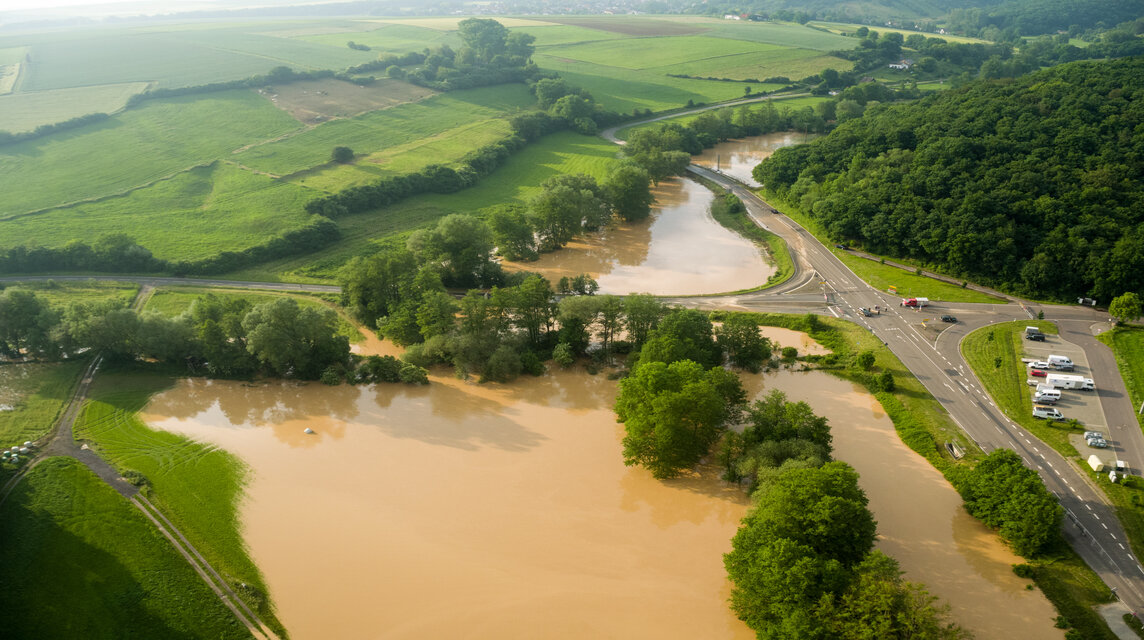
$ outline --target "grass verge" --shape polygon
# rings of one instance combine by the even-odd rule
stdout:
[[[144,515],[77,461],[66,458],[50,458],[33,469],[12,494],[0,513],[0,576],[6,596],[0,600],[5,637],[16,638],[227,638],[250,638],[247,631]]]
[[[856,275],[876,289],[886,291],[893,285],[901,297],[925,297],[939,301],[974,303],[1005,303],[1004,299],[914,273],[909,271],[856,256],[848,252],[832,248],[834,243],[819,222],[806,215],[796,206],[778,197],[772,192],[763,190],[760,195],[770,204],[806,229],[833,252]]]
[[[121,472],[132,470],[139,472],[148,480],[148,496],[170,519],[271,628],[282,635],[286,632],[275,616],[263,578],[247,551],[239,530],[238,505],[247,472],[239,459],[226,452],[172,433],[150,429],[137,415],[153,394],[171,387],[175,379],[151,366],[108,365],[97,378],[75,426],[76,439],[85,440]]]
[[[1109,346],[1113,351],[1117,362],[1119,371],[1134,406],[1138,407],[1144,404],[1144,327],[1136,326],[1121,326],[1097,336],[1097,339]],[[1144,419],[1139,412],[1136,417],[1144,428]]]

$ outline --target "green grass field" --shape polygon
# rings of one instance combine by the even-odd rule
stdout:
[[[912,35],[921,35],[927,38],[938,38],[950,42],[984,44],[989,44],[989,41],[971,37],[932,33],[928,33],[881,26],[871,27],[867,25],[848,23],[839,23],[819,21],[813,21],[807,24],[824,28],[833,33],[842,34],[851,34],[863,26],[880,34],[893,32],[898,33],[907,38]]]
[[[0,219],[25,212],[122,192],[200,164],[206,164],[242,146],[287,133],[300,127],[299,123],[253,92],[236,90],[196,96],[150,101],[103,122],[0,148],[0,189],[5,195],[0,205]],[[7,245],[14,244],[11,233],[0,233]],[[34,235],[17,241],[35,240]]]
[[[236,155],[235,160],[246,166],[278,175],[287,175],[329,163],[332,149],[336,146],[349,146],[358,154],[369,154],[393,147],[413,143],[425,138],[443,135],[456,128],[457,148],[467,151],[477,147],[465,140],[465,131],[476,123],[499,118],[534,104],[535,99],[521,83],[440,94],[415,103],[409,103],[351,118],[332,121],[283,139],[254,146]]]
[[[412,51],[421,51],[427,47],[432,48],[447,44],[455,48],[460,45],[460,39],[456,34],[412,25],[396,24],[384,24],[373,22],[358,22],[364,30],[358,31],[304,35],[299,38],[312,43],[348,49],[347,42],[351,41],[371,47],[375,53],[402,53]]]
[[[314,308],[331,308],[338,312],[338,334],[346,337],[352,343],[361,342],[364,338],[357,327],[345,314],[343,309],[312,296],[270,292],[260,293],[233,290],[229,291],[216,288],[207,289],[192,287],[174,287],[155,290],[144,306],[144,311],[157,312],[169,317],[177,316],[188,310],[196,299],[208,293],[227,299],[241,298],[247,301],[253,306],[272,301],[281,297],[289,297],[295,299],[300,306]]]
[[[62,363],[0,364],[0,448],[10,447],[30,440],[34,441],[48,433],[66,406],[74,386],[87,363],[86,359]]]
[[[115,301],[124,307],[128,306],[137,294],[140,285],[132,283],[90,280],[84,281],[68,281],[37,280],[24,282],[5,282],[4,287],[17,287],[33,291],[37,297],[45,301],[56,310],[62,310],[72,303],[83,303]]]
[[[1112,331],[1099,334],[1096,338],[1110,347],[1114,352],[1120,373],[1128,392],[1134,407],[1140,407],[1144,401],[1144,328],[1137,326],[1123,326],[1116,328]],[[1138,412],[1137,417],[1144,427],[1144,420]]]
[[[144,515],[82,465],[68,458],[51,458],[34,468],[15,490],[0,512],[0,580],[4,585],[5,597],[0,599],[0,616],[4,621],[4,636],[11,638],[83,638],[87,639],[156,638],[250,638],[250,634]]]
[[[49,210],[43,213],[0,221],[0,247],[19,245],[31,241],[46,247],[62,246],[72,239],[91,240],[103,234],[121,232],[129,235],[159,258],[172,260],[201,258],[227,251],[239,251],[305,225],[313,218],[302,207],[317,195],[306,187],[282,182],[220,161],[205,167],[198,167],[122,196],[110,197],[96,202]]]
[[[91,113],[114,113],[122,109],[130,97],[146,89],[146,83],[125,83],[86,87],[82,87],[34,92],[22,92],[0,96],[0,128],[14,133],[33,130],[38,126],[60,122]]]
[[[810,28],[796,23],[768,22],[759,23],[736,21],[701,19],[694,24],[710,27],[708,34],[716,37],[739,39],[824,52],[851,49],[858,45],[857,39],[848,38]]]
[[[536,38],[534,45],[541,51],[554,46],[623,38],[624,34],[571,25],[549,25],[547,26],[535,26],[513,27],[511,31],[521,31],[532,35]]]
[[[174,380],[142,368],[136,371],[108,367],[97,377],[74,428],[77,439],[87,440],[105,458],[121,471],[133,470],[142,473],[151,484],[149,498],[169,518],[232,585],[246,583],[262,594],[268,593],[260,573],[248,554],[240,534],[237,508],[247,472],[239,460],[225,451],[167,432],[153,430],[136,416],[153,394],[170,387]],[[265,622],[280,628],[275,619],[267,597],[247,601]]]
[[[775,194],[762,190],[760,195],[784,214],[804,227],[837,255],[842,262],[860,278],[875,288],[884,291],[893,285],[900,297],[925,297],[933,300],[953,302],[984,303],[1005,303],[1003,299],[924,276],[892,266],[855,256],[849,252],[832,248],[834,243],[816,220],[805,215],[795,206],[778,198]]]
[[[667,67],[673,65],[711,60],[707,68],[717,68],[722,59],[742,54],[759,52],[777,49],[774,45],[700,36],[681,36],[650,39],[640,38],[620,39],[546,48],[545,55],[598,65],[613,66],[634,70]]]
[[[14,35],[0,38],[0,47],[29,46],[31,61],[26,68],[27,77],[21,81],[20,90],[31,91],[134,82],[152,82],[161,87],[191,86],[246,78],[283,65],[304,69],[340,69],[374,59],[377,54],[349,49],[342,40],[341,46],[332,46],[299,39],[274,37],[245,32],[242,28],[186,29],[176,25],[170,28],[96,28]]]
[[[481,209],[508,202],[523,202],[539,190],[539,184],[548,178],[563,173],[587,173],[601,179],[617,154],[616,146],[597,137],[565,132],[551,135],[527,147],[511,157],[505,165],[475,186],[454,194],[428,194],[414,197],[384,209],[345,217],[338,220],[343,240],[336,246],[311,254],[273,262],[227,275],[235,279],[259,279],[297,281],[327,281],[335,276],[338,268],[353,256],[369,254],[393,237],[427,225],[450,213],[479,213]]]

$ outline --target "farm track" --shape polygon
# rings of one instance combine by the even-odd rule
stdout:
[[[86,403],[87,397],[103,357],[97,355],[85,371],[65,411],[53,431],[44,438],[38,454],[6,483],[0,490],[1,507],[20,481],[38,464],[52,457],[70,457],[82,463],[143,513],[169,541],[220,600],[250,632],[252,637],[264,640],[279,640],[278,636],[268,627],[234,591],[229,584],[175,525],[135,486],[126,481],[108,462],[86,444],[77,443],[74,436],[74,425]],[[139,310],[154,291],[154,284],[148,283],[142,285],[132,304],[133,309]],[[176,451],[176,457],[169,461],[171,467],[191,461],[197,456]],[[118,416],[111,416],[97,424],[111,423],[109,428],[115,428]]]

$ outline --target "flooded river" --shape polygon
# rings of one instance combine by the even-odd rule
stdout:
[[[654,190],[657,202],[649,219],[638,223],[621,224],[599,233],[589,234],[558,251],[544,255],[536,262],[505,263],[506,268],[538,271],[554,283],[562,277],[588,273],[599,282],[602,292],[623,295],[636,292],[670,295],[725,292],[754,287],[765,282],[776,269],[763,260],[758,246],[716,223],[709,211],[714,195],[709,189],[691,180],[674,178],[660,183]]]
[[[757,164],[780,148],[801,143],[809,139],[805,134],[789,132],[781,132],[760,136],[726,141],[706,150],[700,155],[692,158],[692,163],[711,169],[716,169],[741,181],[748,185],[755,187],[761,186],[752,178],[752,171]]]

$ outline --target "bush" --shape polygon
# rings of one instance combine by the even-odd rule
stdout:
[[[351,148],[343,146],[337,146],[333,149],[331,157],[334,162],[345,164],[353,160],[355,154]]]
[[[796,358],[798,353],[797,348],[787,346],[789,347],[783,347],[781,351],[782,359],[785,361],[792,361]]]
[[[565,342],[560,342],[553,350],[553,360],[562,367],[570,367],[575,361],[575,357],[573,347],[569,344]]]
[[[1032,579],[1034,576],[1033,566],[1023,563],[1012,565],[1013,572],[1019,577],[1028,579]]]
[[[320,381],[324,384],[334,386],[341,384],[345,378],[344,368],[339,365],[329,365],[320,375]]]
[[[427,369],[409,363],[405,363],[401,368],[399,374],[401,382],[409,384],[428,384],[429,382]]]

